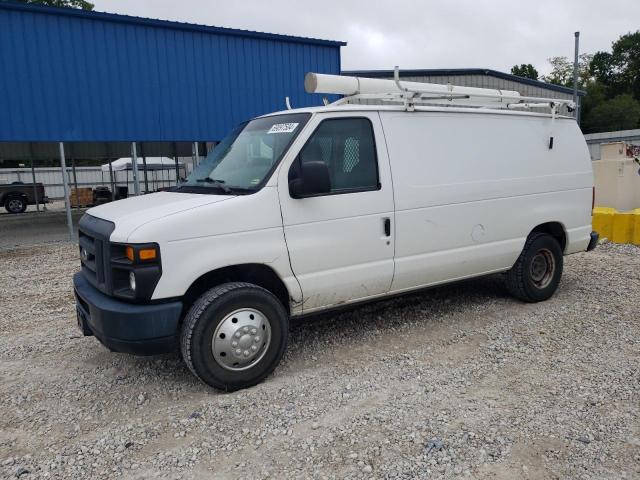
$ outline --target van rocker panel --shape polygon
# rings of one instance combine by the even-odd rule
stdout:
[[[101,293],[86,280],[80,272],[73,276],[78,314],[82,319],[82,323],[110,350],[117,352],[140,354],[156,354],[168,352],[175,350],[177,343],[177,338],[180,316],[182,309],[182,302],[177,301],[155,304],[132,304],[117,300]]]

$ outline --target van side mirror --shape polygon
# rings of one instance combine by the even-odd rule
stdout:
[[[308,161],[300,164],[299,173],[299,177],[290,181],[289,184],[290,193],[293,198],[302,198],[330,192],[331,188],[329,170],[326,164],[322,161]]]

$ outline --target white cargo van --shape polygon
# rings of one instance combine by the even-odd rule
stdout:
[[[209,385],[226,391],[257,384],[274,370],[285,352],[289,318],[478,276],[504,271],[507,289],[520,300],[534,302],[548,299],[559,285],[565,255],[592,249],[598,240],[591,227],[593,177],[589,152],[575,119],[556,115],[557,100],[519,99],[517,93],[314,75],[307,79],[307,90],[351,95],[331,105],[278,112],[248,121],[223,140],[186,180],[172,190],[106,204],[89,210],[78,225],[82,271],[74,276],[79,326],[86,335],[94,335],[112,351],[151,354],[179,349],[192,372]],[[356,105],[348,102],[374,99],[393,102],[389,105]],[[551,114],[530,111],[541,106],[553,109]]]

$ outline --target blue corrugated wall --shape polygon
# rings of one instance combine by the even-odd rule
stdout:
[[[0,141],[24,142],[51,141],[172,141],[220,140],[237,123],[258,115],[285,108],[285,96],[289,96],[293,107],[321,104],[321,97],[304,93],[303,81],[306,71],[340,74],[340,47],[343,43],[202,26],[75,10],[28,6],[0,2]]]

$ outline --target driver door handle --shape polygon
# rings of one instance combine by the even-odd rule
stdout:
[[[390,237],[391,235],[391,221],[389,217],[383,219],[384,227],[384,232],[386,237]]]

